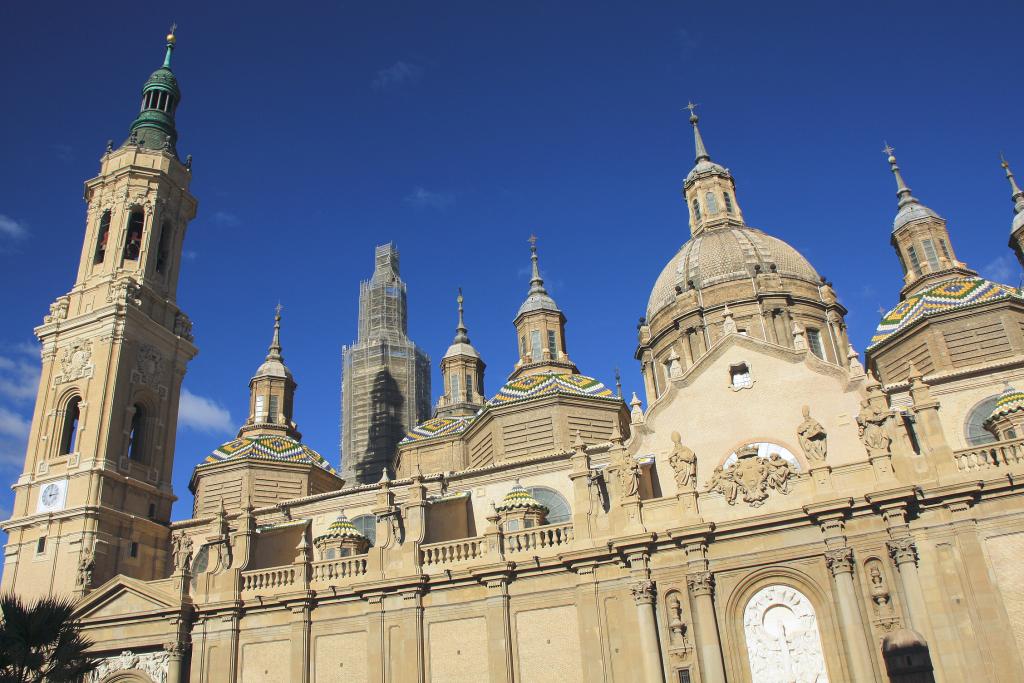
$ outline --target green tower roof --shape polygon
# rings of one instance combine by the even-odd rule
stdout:
[[[171,61],[176,39],[173,26],[166,38],[166,50],[163,65],[152,73],[142,88],[142,105],[139,114],[131,125],[129,138],[124,145],[135,145],[154,150],[167,150],[177,158],[176,142],[177,138],[174,117],[176,108],[180,102],[181,96],[176,77],[171,69]]]

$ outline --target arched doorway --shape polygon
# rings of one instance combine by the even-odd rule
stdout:
[[[744,609],[743,616],[744,633],[753,683],[828,683],[828,674],[816,615],[810,600],[802,593],[789,585],[767,585],[752,596]]]

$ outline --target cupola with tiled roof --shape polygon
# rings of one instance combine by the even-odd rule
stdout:
[[[566,318],[546,289],[539,270],[536,236],[530,236],[531,264],[531,278],[529,291],[514,320],[517,333],[519,359],[509,379],[527,375],[550,372],[577,373],[577,369],[568,356],[565,341],[565,328]]]
[[[279,303],[275,311],[274,329],[271,343],[264,361],[259,367],[250,382],[250,409],[248,419],[239,431],[239,437],[261,434],[276,435],[285,435],[299,441],[301,437],[293,420],[294,395],[297,385],[284,362],[280,337],[282,308]]]
[[[477,351],[470,341],[467,328],[464,320],[463,295],[460,287],[457,298],[458,318],[455,337],[440,362],[444,392],[437,402],[436,416],[444,418],[473,416],[483,405],[485,400],[484,387],[484,376],[485,364]]]
[[[314,545],[318,550],[323,560],[333,559],[366,553],[370,544],[369,538],[357,529],[342,511],[335,520],[329,526],[326,532],[314,539]]]
[[[501,515],[501,521],[504,531],[509,532],[542,525],[546,522],[546,517],[549,511],[547,507],[541,503],[516,479],[514,485],[504,497],[501,503],[495,506],[495,510]]]
[[[1007,383],[997,399],[992,412],[982,425],[988,430],[999,440],[1007,440],[1019,438],[1024,434],[1024,393]]]

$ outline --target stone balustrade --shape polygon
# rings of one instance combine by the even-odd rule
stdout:
[[[425,544],[420,547],[422,567],[426,568],[449,564],[482,558],[484,550],[484,540],[480,538],[467,538],[430,544]]]
[[[355,556],[317,561],[312,563],[312,579],[313,583],[335,582],[366,575],[367,567],[367,559],[365,555]]]
[[[520,552],[535,551],[551,548],[565,546],[571,543],[574,537],[572,523],[557,525],[545,525],[504,534],[504,551],[509,554]]]
[[[1024,439],[1016,439],[991,443],[958,450],[954,452],[954,459],[958,470],[963,472],[972,471],[977,471],[995,468],[1002,468],[1024,462]]]
[[[261,591],[279,591],[288,589],[296,585],[296,569],[294,565],[246,571],[242,572],[242,592]]]

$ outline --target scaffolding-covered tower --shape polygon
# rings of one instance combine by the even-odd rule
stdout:
[[[399,253],[392,243],[375,247],[375,270],[370,280],[360,282],[358,337],[356,343],[342,348],[342,397],[341,462],[342,476],[349,486],[379,481],[385,469],[392,466],[397,444],[412,427],[430,417],[430,359],[407,335],[407,288],[399,275]]]

